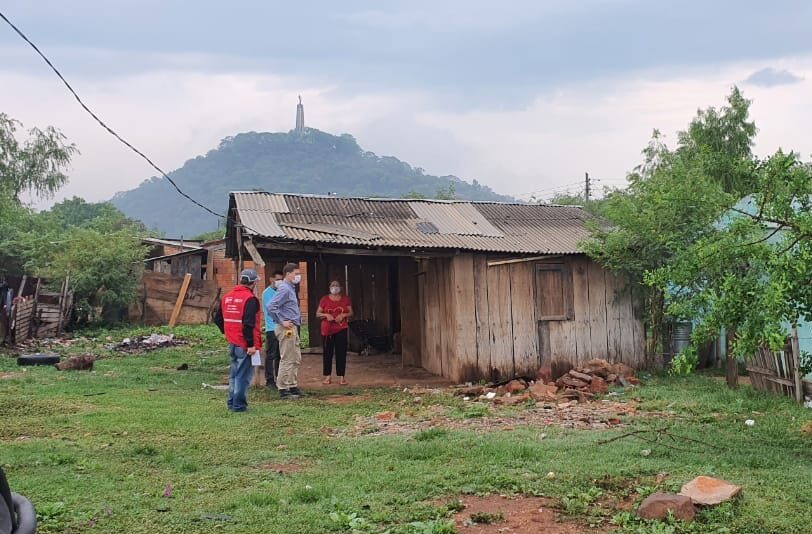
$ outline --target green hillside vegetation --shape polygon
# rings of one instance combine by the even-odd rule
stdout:
[[[209,207],[221,213],[227,209],[227,192],[237,190],[259,190],[290,193],[323,194],[333,193],[343,196],[382,197],[427,197],[446,196],[450,190],[458,199],[503,201],[511,200],[474,181],[469,183],[452,176],[433,176],[394,157],[377,155],[362,149],[350,134],[337,136],[314,129],[308,129],[303,133],[244,133],[223,139],[217,148],[189,161],[170,175],[180,187]],[[128,216],[143,221],[147,226],[172,235],[190,236],[215,230],[218,224],[217,218],[181,198],[164,178],[153,177],[132,190],[116,194],[111,202]]]

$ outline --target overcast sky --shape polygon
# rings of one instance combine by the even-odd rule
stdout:
[[[812,153],[812,39],[812,3],[801,1],[586,1],[351,1],[335,2],[99,0],[65,1],[5,0],[0,9],[38,44],[100,116],[169,171],[216,146],[220,138],[244,131],[286,131],[294,127],[296,96],[303,95],[307,125],[333,133],[351,133],[365,149],[398,157],[435,174],[453,174],[523,198],[533,191],[542,197],[583,180],[584,171],[604,181],[598,185],[618,185],[636,164],[653,128],[658,128],[673,142],[675,131],[685,127],[699,107],[720,106],[734,83],[753,101],[752,114],[759,128],[756,152],[764,156],[780,147],[800,152],[805,159]],[[78,195],[95,202],[132,187],[154,174],[143,162],[110,137],[85,114],[41,60],[6,27],[0,23],[0,110],[30,126],[58,126],[80,148],[71,170],[71,181],[59,197]]]

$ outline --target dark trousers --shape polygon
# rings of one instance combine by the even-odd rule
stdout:
[[[323,375],[327,376],[331,375],[332,369],[333,356],[335,353],[336,367],[336,374],[339,376],[345,376],[348,339],[348,331],[345,329],[340,332],[332,335],[324,336],[323,343]]]
[[[280,357],[279,342],[274,332],[272,331],[266,333],[266,348],[265,371],[266,385],[276,385],[276,379],[278,375]]]

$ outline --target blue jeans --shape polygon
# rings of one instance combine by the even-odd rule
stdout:
[[[245,411],[247,408],[246,394],[253,375],[253,368],[251,364],[251,360],[246,351],[239,346],[229,344],[230,367],[228,396],[227,405],[229,410],[237,412]]]

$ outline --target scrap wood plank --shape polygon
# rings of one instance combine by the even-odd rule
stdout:
[[[191,274],[187,273],[184,277],[184,279],[179,292],[169,323],[169,327],[172,328],[175,326],[183,304],[191,279]]]

